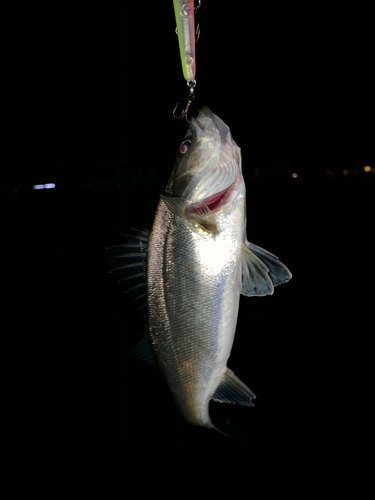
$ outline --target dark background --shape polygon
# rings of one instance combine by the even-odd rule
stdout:
[[[242,151],[244,176],[247,187],[248,239],[278,255],[294,275],[290,282],[275,289],[273,297],[241,299],[237,331],[229,366],[259,396],[253,409],[211,404],[212,419],[239,439],[233,442],[218,434],[182,425],[163,380],[153,369],[127,356],[142,333],[142,320],[134,304],[109,272],[104,259],[110,255],[105,247],[122,241],[119,233],[142,227],[151,228],[158,200],[172,168],[176,150],[188,125],[171,117],[175,104],[185,105],[188,90],[181,71],[172,2],[153,4],[119,2],[106,9],[92,5],[79,9],[56,2],[59,42],[53,64],[56,93],[52,111],[54,142],[41,145],[41,157],[21,161],[1,170],[0,185],[3,265],[14,291],[15,314],[44,319],[38,323],[49,331],[43,352],[48,363],[45,379],[50,388],[52,430],[51,441],[58,445],[68,442],[98,445],[244,445],[263,450],[267,443],[308,448],[341,444],[374,446],[374,437],[369,424],[373,419],[374,378],[370,347],[374,329],[373,293],[374,273],[373,213],[375,180],[373,98],[370,86],[375,63],[370,54],[370,2],[358,2],[355,6],[321,7],[306,1],[297,13],[286,4],[222,3],[203,0],[198,16],[202,33],[197,45],[196,110],[205,103],[227,123]],[[55,189],[33,190],[33,184],[55,182]]]

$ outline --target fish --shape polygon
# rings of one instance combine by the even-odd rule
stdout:
[[[255,394],[227,365],[234,339],[241,295],[250,297],[272,295],[276,286],[290,280],[292,275],[288,268],[272,253],[248,241],[246,231],[246,189],[242,171],[241,151],[234,140],[228,126],[205,105],[195,117],[190,118],[188,130],[177,150],[175,164],[157,207],[151,232],[146,229],[134,229],[134,235],[125,235],[127,243],[109,247],[113,255],[109,259],[111,270],[117,274],[144,313],[145,333],[133,352],[135,356],[160,368],[179,411],[185,420],[191,424],[218,430],[209,416],[209,401],[254,407]]]

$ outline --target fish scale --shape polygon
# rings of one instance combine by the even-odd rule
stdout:
[[[171,213],[163,201],[159,203],[149,244],[148,270],[148,302],[150,334],[155,354],[181,412],[188,421],[196,424],[210,426],[210,419],[208,413],[209,402],[224,376],[234,337],[240,294],[233,281],[235,265],[241,250],[242,236],[244,229],[244,201],[243,194],[239,193],[236,203],[229,216],[223,211],[218,218],[219,235],[197,234],[194,225]],[[215,257],[204,247],[215,245],[215,253],[220,254],[220,259],[226,261],[227,266],[214,263]]]

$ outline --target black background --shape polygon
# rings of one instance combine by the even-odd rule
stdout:
[[[247,189],[248,239],[278,255],[294,275],[290,282],[275,289],[273,297],[241,299],[236,337],[229,365],[258,396],[254,409],[212,404],[211,413],[217,424],[239,439],[235,442],[215,433],[182,424],[163,380],[153,369],[127,356],[142,333],[142,320],[134,304],[110,273],[104,261],[109,254],[105,247],[122,241],[118,233],[151,226],[158,200],[172,168],[176,149],[188,125],[171,117],[175,103],[185,104],[188,90],[181,71],[172,3],[118,2],[105,9],[91,5],[82,10],[57,2],[59,45],[53,64],[56,88],[53,116],[54,142],[29,166],[23,159],[19,166],[1,170],[3,263],[15,291],[14,305],[18,316],[26,304],[30,317],[47,318],[48,339],[44,347],[48,364],[44,379],[50,386],[51,441],[58,445],[67,442],[100,445],[239,445],[262,449],[266,442],[288,446],[293,443],[305,448],[341,444],[374,445],[372,402],[374,379],[370,347],[374,329],[373,294],[374,272],[373,214],[375,180],[373,103],[370,83],[375,61],[370,55],[370,2],[359,2],[353,7],[318,7],[314,2],[305,2],[298,12],[287,5],[246,2],[228,3],[204,1],[198,15],[202,33],[197,45],[196,108],[207,105],[228,124],[243,154],[243,171]],[[35,191],[33,184],[55,182],[56,189]]]

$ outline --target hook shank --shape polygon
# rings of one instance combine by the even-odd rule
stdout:
[[[194,91],[196,84],[196,80],[191,80],[193,81],[187,82],[187,83],[189,87],[189,94],[187,103],[185,107],[180,116],[176,115],[176,110],[178,106],[178,102],[176,105],[173,111],[173,117],[177,119],[181,119],[185,118],[189,123],[187,116],[189,109],[189,108],[195,97]]]

